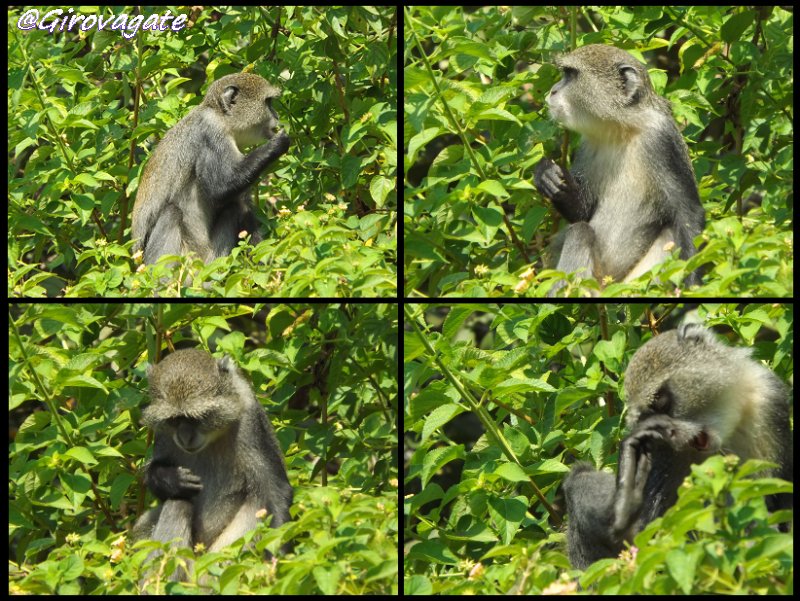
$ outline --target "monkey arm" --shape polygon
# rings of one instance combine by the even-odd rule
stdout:
[[[631,538],[635,534],[632,530],[632,526],[641,513],[645,485],[652,467],[651,453],[645,452],[644,441],[655,433],[648,430],[638,432],[624,440],[620,450],[620,455],[616,486],[616,495],[614,505],[614,519],[611,532],[614,539],[620,541]]]
[[[687,259],[695,254],[694,238],[701,233],[705,225],[705,213],[701,203],[693,172],[691,168],[687,148],[674,123],[669,123],[670,135],[647,135],[644,144],[653,155],[661,157],[665,164],[665,168],[661,174],[661,183],[664,193],[658,206],[663,218],[673,230],[675,244],[679,246],[681,258]]]
[[[617,556],[623,548],[644,526],[664,512],[677,499],[677,488],[689,470],[698,450],[706,451],[710,440],[699,425],[674,419],[666,415],[660,414],[642,419],[629,436],[621,442],[617,479],[609,474],[595,471],[586,463],[576,464],[563,483],[569,516],[568,535],[568,550],[572,566],[583,569],[598,559]]]
[[[177,539],[176,546],[189,546],[192,540],[191,534],[193,514],[194,512],[192,503],[184,500],[171,500],[164,503],[159,512],[158,521],[155,526],[151,538],[157,540],[165,542]]]
[[[571,563],[575,568],[583,569],[598,559],[617,556],[624,546],[623,541],[632,539],[636,532],[634,528],[642,509],[646,483],[650,474],[652,463],[651,455],[647,450],[646,441],[652,436],[661,436],[659,432],[645,428],[626,438],[621,444],[618,474],[616,478],[607,473],[594,471],[590,465],[585,463],[577,463],[563,483],[569,517],[568,534],[568,549]]]
[[[581,463],[575,465],[563,484],[569,517],[567,539],[570,562],[575,568],[584,569],[599,559],[617,556],[624,547],[624,540],[630,540],[639,531],[634,528],[642,510],[645,488],[652,465],[651,455],[646,450],[645,440],[653,431],[643,430],[623,440],[621,445],[618,477],[595,471],[589,464]]]
[[[245,155],[238,151],[231,137],[223,138],[217,128],[204,133],[200,143],[206,148],[205,152],[199,152],[195,167],[197,182],[205,197],[216,204],[223,204],[237,198],[258,180],[262,172],[273,162],[288,151],[290,143],[289,135],[283,129],[267,142]],[[239,160],[231,162],[231,156],[239,156]]]
[[[267,416],[260,404],[254,400],[256,405],[254,419],[250,421],[255,431],[249,439],[256,442],[259,453],[254,453],[250,460],[247,479],[248,499],[258,509],[265,508],[272,516],[271,527],[277,527],[291,519],[289,511],[293,498],[293,490],[288,480],[283,458],[283,453]]]
[[[553,203],[558,212],[571,223],[590,220],[596,208],[597,200],[572,175],[550,159],[544,158],[537,164],[534,175],[534,183],[541,194]]]

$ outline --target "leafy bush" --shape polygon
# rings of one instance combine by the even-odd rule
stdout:
[[[791,512],[769,517],[763,495],[792,491],[792,486],[778,480],[745,478],[767,464],[750,460],[737,469],[738,457],[717,455],[692,468],[692,474],[680,489],[678,502],[661,517],[648,525],[635,539],[633,548],[621,554],[621,558],[601,560],[589,567],[580,579],[581,585],[602,593],[619,594],[690,594],[712,592],[719,594],[788,594],[793,570],[793,535],[779,532],[773,525],[779,518],[791,523]]]

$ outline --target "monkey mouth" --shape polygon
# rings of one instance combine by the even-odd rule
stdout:
[[[698,434],[691,439],[690,444],[692,447],[699,451],[707,451],[710,449],[711,441],[710,437],[706,431],[702,430]]]

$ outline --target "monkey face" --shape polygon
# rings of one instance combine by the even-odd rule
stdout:
[[[577,119],[570,109],[569,94],[568,89],[571,85],[575,85],[575,81],[578,77],[578,73],[576,69],[562,65],[562,79],[553,86],[548,94],[546,99],[550,115],[555,120],[573,131],[581,131],[581,126]]]
[[[239,74],[235,76],[226,76],[215,82],[209,89],[204,104],[220,109],[224,117],[226,125],[240,151],[252,146],[261,144],[273,137],[281,130],[280,122],[273,105],[274,99],[280,96],[280,90],[259,76],[251,74]]]
[[[748,439],[741,433],[747,431],[758,407],[759,390],[769,389],[772,374],[750,359],[748,349],[728,347],[719,342],[711,332],[695,324],[688,324],[676,330],[669,331],[651,339],[636,352],[629,365],[625,378],[628,410],[627,421],[630,428],[651,414],[664,414],[685,423],[697,424],[705,435],[693,438],[690,446],[698,450],[716,450],[729,447],[734,441]],[[740,453],[749,456],[748,449],[740,444]]]
[[[240,150],[263,143],[274,137],[281,129],[281,125],[279,120],[277,114],[272,107],[272,100],[270,97],[264,106],[258,107],[251,106],[252,113],[248,116],[248,120],[243,119],[231,130],[237,145]]]
[[[558,58],[555,63],[562,73],[562,79],[553,86],[546,98],[551,117],[568,129],[589,137],[603,139],[620,136],[638,119],[654,119],[647,109],[649,99],[655,96],[646,68],[630,54],[618,48],[611,46],[594,44],[584,46]]]
[[[225,433],[226,429],[224,428],[213,429],[208,427],[200,420],[183,417],[177,417],[166,421],[162,426],[161,430],[165,435],[170,436],[177,447],[190,455],[204,450],[210,444],[219,438]]]

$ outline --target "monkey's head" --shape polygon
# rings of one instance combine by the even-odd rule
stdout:
[[[635,353],[625,374],[625,387],[628,407],[627,422],[630,428],[651,414],[663,414],[694,425],[699,430],[689,434],[692,446],[699,450],[716,450],[725,445],[756,419],[752,411],[759,411],[757,391],[766,386],[772,386],[773,379],[765,368],[750,358],[749,350],[727,346],[716,339],[713,333],[696,324],[690,324],[653,337]]]
[[[281,95],[280,90],[258,75],[245,73],[226,75],[212,83],[207,92],[202,106],[210,107],[221,116],[240,150],[262,143],[276,135],[281,129],[279,118],[273,106],[273,100]]]
[[[156,432],[171,437],[177,445],[187,453],[196,453],[218,438],[239,422],[248,402],[256,402],[249,386],[231,359],[227,356],[217,360],[206,352],[196,349],[178,350],[147,370],[151,403],[142,413],[142,423]]]
[[[645,66],[628,53],[613,46],[595,44],[584,46],[556,59],[555,63],[562,72],[563,77],[550,91],[547,100],[551,116],[567,128],[590,138],[598,139],[611,137],[615,139],[637,130],[656,120],[671,114],[668,102],[655,93]]]

